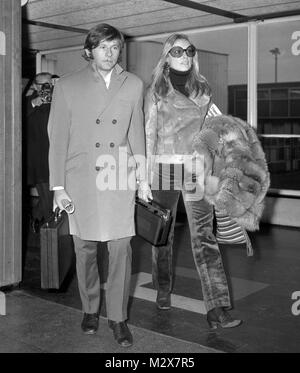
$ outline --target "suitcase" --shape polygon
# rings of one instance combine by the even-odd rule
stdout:
[[[172,218],[170,210],[164,208],[160,205],[153,201],[148,203],[140,199],[136,199],[135,210],[135,224],[136,234],[148,242],[155,246],[161,246],[165,245],[168,239]]]
[[[63,210],[60,214],[57,210],[49,220],[41,226],[40,233],[41,255],[41,289],[59,289],[64,280],[69,272],[75,257],[74,255],[73,240],[69,232],[68,214]]]

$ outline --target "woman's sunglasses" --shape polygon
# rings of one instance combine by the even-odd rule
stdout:
[[[186,52],[186,55],[189,57],[194,57],[196,53],[196,49],[194,45],[190,45],[185,49],[179,46],[174,46],[176,47],[171,48],[169,52],[172,57],[179,58]]]

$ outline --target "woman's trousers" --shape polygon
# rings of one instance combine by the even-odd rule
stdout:
[[[217,307],[231,307],[227,281],[218,244],[213,233],[213,207],[203,199],[198,200],[190,198],[190,193],[183,188],[179,189],[177,183],[177,188],[169,188],[169,190],[152,190],[153,199],[164,207],[170,209],[173,217],[167,244],[164,246],[152,247],[152,273],[154,286],[159,292],[166,293],[170,293],[172,289],[172,280],[173,276],[172,263],[172,258],[174,231],[178,201],[181,193],[182,193],[189,225],[192,251],[194,260],[201,282],[203,297],[207,311]]]

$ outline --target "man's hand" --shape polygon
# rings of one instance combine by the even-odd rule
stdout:
[[[62,201],[65,200],[69,200],[67,201],[72,202],[72,200],[64,189],[59,189],[61,190],[54,190],[53,208],[53,211],[55,211],[58,206],[60,210],[64,210],[65,208]]]
[[[39,96],[31,100],[31,103],[33,107],[40,106],[45,103],[41,97]]]
[[[153,198],[150,186],[149,185],[146,181],[140,181],[138,187],[138,197],[146,202],[148,202],[153,199]]]

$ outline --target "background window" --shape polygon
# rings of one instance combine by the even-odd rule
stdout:
[[[280,21],[275,23],[263,23],[258,25],[258,89],[257,93],[258,105],[258,132],[265,151],[271,174],[271,187],[281,189],[287,189],[300,190],[300,185],[300,73],[300,51],[296,56],[294,43],[297,42],[292,37],[295,31],[300,29],[299,21]]]

